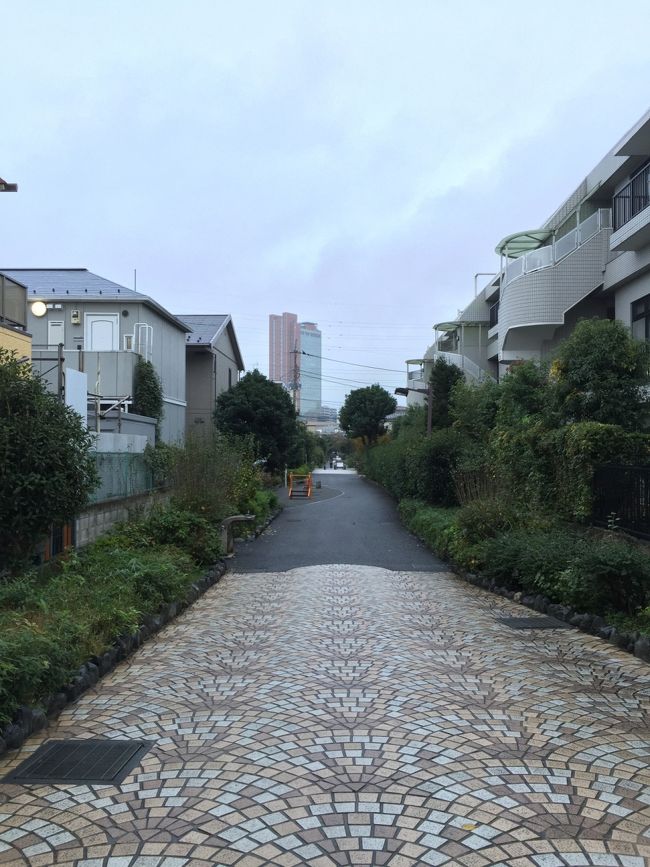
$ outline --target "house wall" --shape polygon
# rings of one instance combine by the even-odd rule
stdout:
[[[197,352],[188,348],[186,362],[186,385],[187,405],[186,428],[187,434],[193,433],[205,428],[211,422],[214,409],[214,377],[215,355],[206,349]]]
[[[237,383],[239,379],[239,371],[232,342],[227,328],[219,335],[215,348],[216,356],[216,366],[215,397],[228,390],[228,388]]]
[[[615,314],[617,319],[624,323],[627,327],[631,327],[631,306],[633,302],[646,295],[650,294],[650,273],[644,273],[627,283],[616,292],[615,297]]]
[[[31,357],[31,353],[32,339],[29,333],[19,331],[3,326],[0,322],[0,347],[11,351],[15,351],[19,357]]]

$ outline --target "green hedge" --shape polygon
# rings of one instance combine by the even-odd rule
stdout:
[[[465,435],[455,429],[444,429],[433,432],[430,436],[398,439],[381,444],[368,450],[364,457],[363,472],[370,478],[382,485],[397,499],[416,498],[433,505],[453,506],[457,501],[452,471],[465,460],[473,445]]]
[[[415,500],[404,500],[399,507],[400,515],[407,527],[441,557],[469,570],[478,571],[496,584],[512,590],[543,594],[553,601],[590,613],[605,615],[612,613],[643,616],[650,603],[650,557],[643,546],[600,531],[586,531],[555,524],[547,518],[507,507],[491,501],[477,501],[461,509],[434,508]]]

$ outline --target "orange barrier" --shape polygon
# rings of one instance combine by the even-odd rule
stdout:
[[[290,473],[288,478],[289,480],[289,498],[294,498],[298,497],[309,498],[312,496],[312,474],[300,475]]]

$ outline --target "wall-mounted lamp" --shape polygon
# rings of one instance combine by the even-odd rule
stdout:
[[[39,318],[43,316],[47,313],[47,308],[46,304],[42,301],[34,301],[31,305],[31,310],[34,316],[39,317]]]

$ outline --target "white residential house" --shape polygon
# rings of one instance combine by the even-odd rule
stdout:
[[[184,439],[186,406],[185,391],[185,336],[189,328],[150,297],[101,277],[83,268],[68,269],[0,269],[0,274],[19,282],[27,288],[28,330],[32,335],[32,360],[35,369],[46,377],[53,390],[64,392],[79,384],[78,372],[85,375],[90,409],[97,409],[97,429],[103,432],[141,433],[135,421],[128,418],[133,405],[133,373],[138,355],[151,362],[162,382],[164,412],[160,433],[163,442],[180,442]]]
[[[448,352],[447,359],[464,368],[469,378],[480,378],[470,362],[497,379],[513,361],[549,358],[581,318],[618,318],[640,339],[650,339],[650,110],[635,124],[540,227],[509,234],[495,248],[500,260],[497,274],[453,322],[437,324],[436,340],[424,358]],[[415,383],[417,369],[407,373]],[[529,192],[534,195],[534,179]]]

